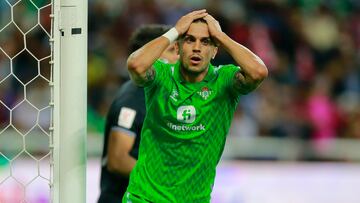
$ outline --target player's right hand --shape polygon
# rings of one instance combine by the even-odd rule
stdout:
[[[180,35],[185,34],[188,29],[193,21],[197,19],[205,17],[205,16],[209,14],[206,11],[206,9],[201,9],[203,10],[196,10],[189,13],[181,17],[177,22],[175,26],[175,27],[179,34]]]

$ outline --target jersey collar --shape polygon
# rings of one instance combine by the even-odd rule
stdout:
[[[181,74],[180,69],[180,63],[179,61],[175,64],[174,68],[174,72],[173,73],[175,80],[180,82],[181,83],[185,83],[188,81],[185,81]],[[215,71],[213,66],[210,62],[208,69],[207,75],[205,77],[202,81],[203,82],[209,82],[215,75]]]

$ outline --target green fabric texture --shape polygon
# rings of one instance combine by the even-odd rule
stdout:
[[[139,159],[131,175],[128,192],[139,196],[151,202],[161,203],[176,202],[210,202],[211,193],[215,178],[216,168],[224,148],[225,141],[240,95],[233,90],[233,75],[240,70],[238,66],[230,65],[215,67],[210,65],[206,76],[203,81],[196,83],[190,83],[182,79],[179,64],[166,64],[157,60],[153,66],[156,72],[155,80],[146,85],[145,90],[147,114],[144,123],[141,136]]]

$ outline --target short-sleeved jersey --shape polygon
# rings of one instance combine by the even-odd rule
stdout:
[[[184,80],[180,72],[180,64],[171,65],[156,61],[153,66],[156,72],[155,79],[145,86],[145,95],[147,112],[142,131],[142,139],[140,145],[139,159],[131,175],[128,192],[151,202],[161,203],[170,202],[209,202],[216,171],[216,167],[222,154],[227,133],[235,110],[239,100],[239,94],[234,88],[233,81],[235,73],[241,69],[237,66],[231,65],[216,67],[210,65],[206,77],[199,83],[190,83]]]
[[[111,131],[121,131],[131,136],[136,136],[134,144],[129,154],[136,159],[138,158],[138,154],[141,130],[145,114],[145,100],[144,89],[136,86],[130,80],[122,85],[110,107],[109,111],[107,115],[104,136],[104,145],[102,157],[101,182],[101,192],[98,203],[106,203],[119,202],[124,194],[129,182],[129,177],[121,176],[111,172],[106,168],[107,160],[107,154],[109,137]]]

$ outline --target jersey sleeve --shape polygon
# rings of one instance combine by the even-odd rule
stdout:
[[[121,100],[121,97],[118,102],[110,109],[112,115],[111,118],[111,123],[110,130],[113,131],[120,131],[132,136],[136,136],[140,134],[142,123],[144,118],[141,112],[141,107],[135,105],[133,101]]]
[[[115,117],[115,121],[113,126],[112,126],[111,130],[120,131],[127,133],[127,134],[135,136],[136,134],[135,130],[136,128],[135,122],[136,118],[137,111],[135,109],[123,106],[120,110],[117,117]]]
[[[241,68],[232,64],[228,64],[230,65],[225,65],[218,67],[220,68],[219,72],[220,71],[223,83],[225,89],[229,92],[230,96],[234,97],[236,99],[240,96],[240,92],[235,89],[234,82],[235,75],[239,70],[240,72]]]
[[[156,60],[154,64],[152,66],[155,71],[155,76],[154,80],[149,82],[145,84],[145,87],[149,87],[158,85],[159,83],[165,79],[169,68],[168,69],[168,64],[165,63],[160,60]]]

